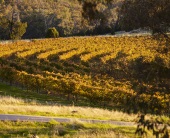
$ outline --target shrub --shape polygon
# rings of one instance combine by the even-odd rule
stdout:
[[[59,33],[54,26],[53,28],[49,28],[47,31],[46,36],[46,38],[55,38],[59,37]]]

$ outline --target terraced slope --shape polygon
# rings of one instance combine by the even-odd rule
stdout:
[[[82,98],[99,105],[104,106],[115,106],[123,109],[129,112],[134,111],[140,111],[156,113],[169,113],[170,91],[170,53],[167,49],[167,44],[164,40],[159,42],[148,36],[139,36],[137,37],[78,37],[53,39],[35,40],[28,42],[19,41],[11,44],[0,44],[0,78],[1,80],[38,93],[43,93],[52,94],[55,96],[67,97],[68,100],[75,101],[83,99]]]

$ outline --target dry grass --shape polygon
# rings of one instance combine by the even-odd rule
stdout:
[[[53,116],[72,117],[82,118],[101,119],[115,120],[126,121],[134,121],[137,115],[131,114],[130,115],[125,113],[112,110],[101,109],[99,108],[86,107],[68,106],[50,105],[40,105],[38,102],[37,105],[35,100],[32,101],[28,100],[23,100],[21,99],[8,96],[1,96],[0,99],[0,104],[1,108],[0,109],[0,113],[9,114],[16,114],[35,115]],[[78,111],[74,113],[71,112],[74,111]]]
[[[10,105],[8,104],[15,105],[21,105],[28,104],[28,103],[32,105],[35,104],[37,104],[36,100],[32,100],[26,99],[28,100],[24,100],[21,98],[15,98],[11,96],[0,96],[0,104],[3,105]]]
[[[98,132],[99,131],[91,133],[84,132],[80,132],[76,135],[74,135],[74,138],[129,138],[129,136],[123,135],[119,133],[116,133],[112,131]]]
[[[64,138],[94,138],[111,138],[109,137],[116,138],[124,138],[135,137],[134,133],[136,128],[132,127],[126,127],[116,126],[109,124],[95,124],[85,123],[76,118],[106,119],[110,120],[129,121],[135,121],[137,115],[133,114],[127,114],[122,112],[106,110],[97,108],[85,107],[64,106],[50,105],[41,105],[34,100],[33,101],[29,100],[23,100],[21,99],[8,96],[1,96],[0,99],[0,113],[9,114],[15,114],[36,115],[56,116],[65,117],[70,117],[72,118],[70,123],[68,124],[64,124],[61,128],[61,124],[57,122],[50,121],[49,124],[56,124],[54,125],[58,127],[53,127],[47,128],[50,126],[44,123],[41,127],[40,128],[34,126],[38,125],[34,122],[30,122],[33,123],[33,129],[32,127],[27,130],[26,131],[27,127],[24,127],[24,124],[20,124],[21,128],[14,129],[13,127],[16,127],[20,125],[12,124],[14,125],[10,127],[1,131],[5,134],[6,136],[6,132],[10,130],[12,134],[13,133],[23,135],[27,135],[22,132],[24,128],[25,129],[24,133],[25,132],[33,134],[33,131],[38,132],[38,136],[41,137],[45,138],[50,136],[55,138],[59,137],[58,132],[66,129],[65,127],[67,127],[67,131],[69,131],[64,136]],[[147,115],[147,119],[155,116]],[[46,130],[47,134],[44,134],[44,129],[48,129]],[[73,114],[72,111],[79,111]],[[14,122],[8,122],[11,123],[16,123]],[[9,131],[7,134],[10,134]],[[43,129],[41,131],[42,126]],[[36,130],[39,128],[40,130]],[[149,136],[151,137],[150,133]],[[11,125],[10,123],[9,126]]]
[[[1,106],[0,112],[3,113],[8,114],[10,113],[14,114],[18,114],[37,115],[55,116],[72,117],[86,118],[101,119],[105,119],[129,121],[134,121],[134,120],[136,117],[137,116],[132,114],[130,115],[129,115],[125,113],[116,111],[112,111],[95,108],[85,107],[81,107],[63,106],[49,106],[31,105],[2,105],[1,103],[0,107]],[[73,114],[72,111],[74,110],[78,111],[77,113]]]
[[[8,96],[0,96],[0,104],[1,108],[0,109],[0,113],[7,114],[14,114],[33,115],[51,116],[58,117],[63,117],[78,118],[97,119],[109,120],[122,121],[135,121],[137,117],[137,115],[135,114],[129,114],[118,111],[104,109],[88,107],[68,106],[55,105],[51,105],[45,104],[47,105],[42,105],[36,102],[36,100],[25,100]],[[151,117],[155,118],[156,116],[151,115],[147,115],[146,118],[151,118]],[[165,119],[169,119],[170,118],[164,117]],[[71,112],[73,111],[77,111],[75,113]]]

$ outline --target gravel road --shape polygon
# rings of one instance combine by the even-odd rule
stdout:
[[[51,120],[55,120],[59,122],[71,122],[75,120],[81,121],[83,122],[96,123],[111,124],[121,126],[135,126],[137,125],[133,122],[116,121],[107,120],[103,120],[87,119],[81,119],[69,118],[65,118],[51,117],[37,116],[21,115],[16,115],[4,114],[0,114],[0,120],[3,121],[7,120],[10,121],[29,121],[44,122],[49,122]]]

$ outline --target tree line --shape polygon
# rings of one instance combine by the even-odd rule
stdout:
[[[125,30],[128,31],[135,29],[142,28],[149,29],[153,31],[153,33],[157,33],[165,35],[165,32],[169,31],[170,25],[170,20],[169,16],[170,10],[170,4],[169,0],[160,0],[162,1],[154,0],[0,0],[0,39],[19,39],[44,38],[49,28],[54,28],[58,31],[60,36],[76,36],[108,34],[114,34],[115,31]]]
[[[41,38],[45,37],[48,29],[54,27],[59,32],[60,36],[87,35],[100,34],[111,33],[113,29],[115,23],[117,19],[117,15],[116,11],[119,6],[119,0],[116,1],[109,4],[102,2],[95,3],[86,1],[70,0],[1,0],[0,3],[0,39],[18,39],[22,38],[26,39],[35,38]],[[89,19],[90,14],[91,16],[90,10],[94,10],[93,17],[95,19]]]

